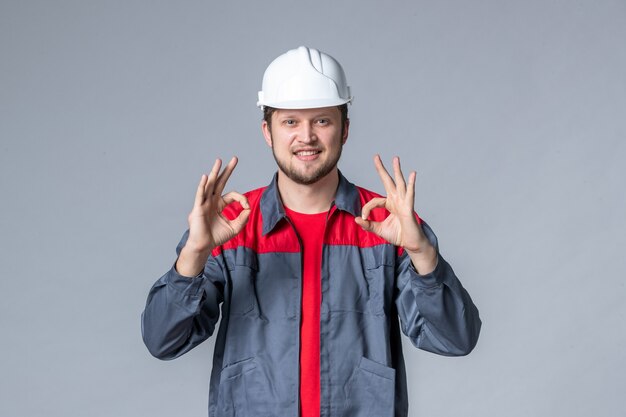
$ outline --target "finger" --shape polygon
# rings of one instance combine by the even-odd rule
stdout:
[[[249,209],[249,203],[246,197],[243,195],[235,191],[231,191],[223,196],[222,198],[225,204],[227,205],[235,201],[238,201],[244,209]]]
[[[196,194],[194,202],[194,205],[197,206],[201,205],[204,202],[205,198],[205,192],[204,194],[206,184],[208,177],[206,177],[208,176],[203,174],[197,188]]]
[[[362,207],[362,212],[361,217],[363,220],[367,220],[372,209],[379,207],[385,207],[387,198],[380,197],[378,198],[373,198]]]
[[[412,204],[413,205],[414,205],[415,193],[416,175],[416,171],[411,171],[409,175],[409,181],[407,187],[407,196],[410,200]]]
[[[233,156],[233,157],[228,164],[224,170],[217,179],[214,191],[214,194],[221,194],[229,178],[232,173],[238,162],[237,157]]]
[[[205,197],[211,196],[214,192],[215,182],[218,176],[221,166],[221,159],[217,158],[213,166],[211,171],[208,176],[208,180],[205,187]]]
[[[388,172],[385,168],[379,155],[376,155],[374,160],[376,169],[382,181],[387,194],[394,192],[396,187],[391,177]]]
[[[235,233],[239,233],[247,222],[250,214],[251,213],[248,200],[245,196],[237,192],[233,191],[228,193],[222,197],[225,204],[229,204],[235,201],[239,202],[243,209],[235,219],[231,220],[227,220],[231,227],[235,232]]]
[[[393,159],[393,166],[395,179],[395,183],[398,191],[403,196],[406,191],[406,185],[400,164],[400,158],[396,156]]]

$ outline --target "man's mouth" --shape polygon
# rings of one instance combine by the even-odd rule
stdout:
[[[321,151],[319,150],[300,150],[302,151],[297,151],[293,153],[297,156],[312,156],[321,153]]]

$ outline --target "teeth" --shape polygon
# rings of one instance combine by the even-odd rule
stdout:
[[[318,151],[302,151],[295,153],[299,156],[309,156],[314,155],[318,153]]]

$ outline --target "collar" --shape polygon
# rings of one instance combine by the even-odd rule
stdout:
[[[263,222],[263,229],[262,234],[266,235],[275,228],[279,221],[286,217],[285,210],[279,192],[277,183],[278,173],[276,173],[271,182],[263,192],[260,202],[260,206]],[[360,214],[361,208],[361,204],[358,191],[355,185],[349,182],[338,169],[339,180],[335,198],[330,207],[334,205],[337,209],[345,211],[356,217]]]

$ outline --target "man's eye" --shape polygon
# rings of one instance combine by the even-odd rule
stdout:
[[[319,119],[318,122],[318,124],[325,125],[329,123],[329,120],[327,119]]]
[[[295,120],[285,120],[284,122],[285,124],[290,126],[295,125]]]

